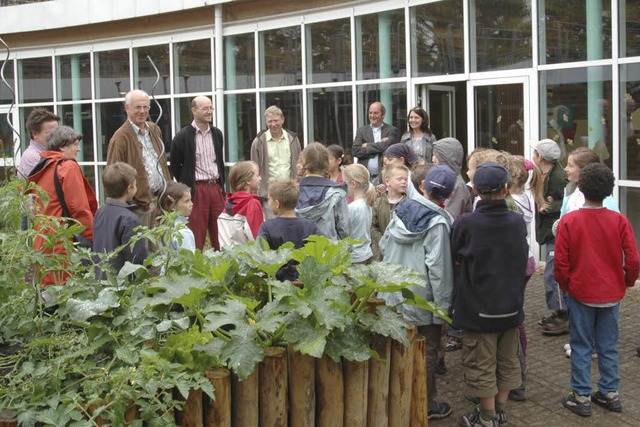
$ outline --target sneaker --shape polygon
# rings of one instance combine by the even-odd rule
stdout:
[[[570,344],[568,343],[564,345],[563,348],[566,351],[571,349]]]
[[[563,397],[562,402],[565,407],[569,409],[574,413],[580,416],[586,417],[591,416],[591,400],[590,396],[583,396],[577,395],[573,390],[567,396]]]
[[[508,398],[509,400],[521,402],[519,401],[525,401],[526,399],[526,393],[524,388],[520,388],[509,391]]]
[[[448,417],[452,412],[452,408],[448,403],[444,402],[432,402],[428,411],[428,419],[440,419]]]
[[[557,312],[553,311],[547,316],[543,316],[538,322],[538,323],[540,326],[544,326],[551,321],[557,317]]]
[[[543,328],[543,334],[552,336],[561,335],[569,333],[569,321],[560,317],[555,317],[553,320],[548,322]]]
[[[613,412],[622,412],[622,404],[618,392],[610,392],[606,394],[606,395],[599,390],[592,394],[591,399],[593,402]]]
[[[505,411],[496,409],[496,418],[499,426],[507,426],[508,424],[507,416]]]
[[[439,375],[443,375],[446,374],[447,370],[445,363],[444,358],[439,358],[438,362],[435,368],[435,373]]]
[[[462,339],[457,337],[451,336],[449,336],[447,342],[445,346],[445,351],[449,352],[454,351],[460,350],[463,346]]]
[[[499,427],[497,416],[489,420],[486,420],[481,417],[481,406],[476,406],[473,412],[465,415],[461,416],[460,421],[460,425],[467,427]]]

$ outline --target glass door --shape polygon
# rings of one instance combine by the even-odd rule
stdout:
[[[473,108],[472,121],[469,131],[469,151],[477,147],[483,147],[506,151],[512,154],[528,156],[525,150],[525,142],[530,141],[529,102],[524,103],[525,95],[529,93],[528,86],[528,78],[523,78],[475,81],[470,81],[469,104]]]
[[[448,137],[463,138],[466,133],[466,111],[464,107],[465,102],[466,86],[465,82],[453,82],[448,84],[422,84],[416,85],[416,104],[424,109],[429,114],[430,122],[430,127],[438,139]]]

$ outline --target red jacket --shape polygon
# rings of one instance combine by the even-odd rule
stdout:
[[[619,301],[624,297],[627,287],[632,287],[639,275],[640,265],[638,251],[632,227],[625,216],[604,208],[581,208],[562,217],[558,226],[555,244],[554,277],[563,291],[567,292],[576,300],[583,303],[606,303]]]
[[[227,200],[225,209],[228,213],[227,207],[230,203],[232,211],[231,214],[233,215],[237,214],[245,216],[253,234],[254,238],[257,238],[258,232],[261,225],[264,221],[264,215],[262,205],[257,195],[242,191],[237,191],[237,192],[227,194]]]
[[[97,208],[97,201],[94,192],[75,159],[68,158],[60,151],[43,151],[40,156],[51,159],[43,168],[28,178],[28,182],[33,182],[42,188],[48,195],[49,203],[45,206],[42,200],[36,199],[39,208],[37,213],[49,216],[62,217],[63,211],[55,189],[54,180],[54,172],[55,166],[60,160],[67,159],[59,163],[57,173],[68,210],[71,217],[77,220],[87,228],[81,234],[92,242],[93,238],[93,221]],[[64,284],[69,275],[66,271],[47,274],[43,280],[43,286],[54,284]],[[34,249],[41,250],[45,241],[42,237],[35,237],[34,242]],[[65,250],[61,244],[57,244],[54,250],[55,254],[64,254]],[[40,228],[39,232],[43,234],[54,234],[56,230]],[[46,253],[51,253],[51,249],[42,249]]]

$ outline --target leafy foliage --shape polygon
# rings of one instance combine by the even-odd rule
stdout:
[[[172,425],[174,411],[184,403],[173,395],[175,389],[185,398],[191,388],[199,388],[212,397],[215,390],[204,375],[205,369],[227,366],[242,380],[251,374],[269,346],[292,346],[296,351],[316,357],[326,354],[336,361],[343,359],[361,361],[377,355],[369,348],[372,334],[380,334],[407,344],[407,324],[389,307],[370,308],[368,301],[379,292],[401,292],[406,302],[442,315],[442,311],[412,293],[408,287],[420,285],[421,277],[400,266],[377,264],[366,266],[351,264],[350,241],[332,242],[324,237],[313,236],[305,247],[295,250],[289,245],[273,252],[261,242],[251,242],[222,252],[170,253],[166,243],[176,233],[172,215],[165,215],[157,228],[142,231],[141,236],[161,247],[143,266],[126,264],[120,272],[112,271],[107,263],[111,255],[97,256],[74,246],[70,238],[79,232],[79,225],[69,225],[63,220],[40,217],[41,225],[56,229],[46,245],[64,244],[68,255],[44,254],[33,250],[28,243],[38,236],[36,231],[0,230],[1,286],[6,296],[0,300],[0,409],[17,411],[21,425],[97,425],[98,418],[116,426],[131,423],[125,416],[133,408],[138,414],[137,424]],[[45,299],[38,283],[44,273],[63,269],[72,274],[64,286],[46,288]],[[276,271],[291,258],[297,261],[301,285],[275,280]],[[107,280],[99,281],[95,277],[96,268],[107,272]],[[36,266],[34,276],[24,275],[32,266]],[[0,213],[13,204],[0,204]]]

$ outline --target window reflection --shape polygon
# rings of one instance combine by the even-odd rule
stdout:
[[[134,80],[136,88],[141,89],[150,94],[159,95],[170,94],[169,67],[169,45],[160,45],[158,46],[147,46],[134,49],[133,54],[135,68]],[[158,70],[159,77],[157,73],[148,57],[150,57]]]
[[[101,99],[112,98],[123,98],[125,94],[131,90],[130,82],[129,63],[129,52],[126,48],[120,50],[116,50],[104,52],[96,52],[94,58],[94,69],[96,73],[96,97]]]
[[[75,101],[89,99],[91,98],[91,74],[90,57],[88,53],[86,54],[64,55],[56,58],[57,84],[57,96],[59,101]]]
[[[301,37],[301,31],[300,26],[279,29],[260,32],[261,48],[260,57],[262,70],[261,75],[261,82],[263,87],[284,86],[302,84]]]
[[[4,57],[0,62],[0,67],[3,71],[2,72],[5,80],[9,84],[10,88],[7,87],[4,82],[0,80],[0,103],[10,104],[15,101],[13,96],[14,84],[15,84],[14,77],[14,60],[8,60],[5,65]]]
[[[621,79],[620,98],[621,102],[620,111],[620,138],[621,144],[620,159],[621,179],[640,180],[640,64],[632,64],[621,66]]]
[[[406,75],[405,47],[405,29],[404,10],[398,10],[381,12],[376,14],[365,15],[357,18],[356,35],[356,42],[358,59],[357,65],[358,79],[369,79],[397,77]]]
[[[84,136],[80,143],[81,150],[77,156],[77,161],[83,161],[90,162],[94,161],[93,133],[91,104],[75,104],[71,105],[61,105],[58,109],[58,114],[61,118],[61,124],[72,127]]]
[[[251,144],[256,135],[256,130],[259,126],[256,122],[256,98],[254,94],[230,94],[225,96],[225,114],[226,132],[225,139],[226,145],[225,149],[227,162],[236,162],[243,159],[247,160],[250,159],[250,150]],[[289,123],[287,119],[284,126],[288,129]]]
[[[174,87],[175,93],[199,93],[212,91],[212,77],[211,60],[212,56],[211,39],[205,39],[174,44]]]
[[[310,141],[317,141],[327,145],[337,144],[342,146],[350,154],[353,140],[352,109],[353,100],[351,86],[342,88],[321,88],[309,90],[308,97],[308,101],[309,128],[308,132]]]
[[[450,1],[442,1],[418,6],[411,8],[412,14],[412,22],[411,39],[413,55],[411,59],[414,77],[425,76],[437,74],[452,74],[464,72],[464,32],[463,5],[462,0],[452,0]]]
[[[391,124],[401,130],[403,130],[407,128],[406,87],[404,83],[395,83],[391,84],[375,84],[358,86],[357,90],[358,100],[358,126],[362,126],[368,124],[368,109],[370,104],[377,101],[382,102],[386,109],[386,113],[384,119],[385,123]]]
[[[224,58],[225,68],[226,90],[255,88],[255,54],[254,33],[241,35],[227,36],[224,39]]]
[[[541,133],[541,138],[550,138],[556,141],[560,147],[562,152],[561,163],[566,164],[567,154],[576,148],[584,146],[594,149],[606,165],[612,167],[612,137],[610,100],[612,96],[611,79],[611,67],[590,67],[586,68],[567,69],[542,72],[540,91],[543,108],[540,113],[542,126]]]
[[[97,150],[97,161],[106,161],[107,157],[107,149],[109,141],[115,132],[120,128],[127,118],[124,108],[124,101],[117,101],[115,102],[105,102],[96,104],[96,124]]]
[[[621,26],[620,33],[621,42],[620,45],[620,55],[623,57],[640,56],[640,9],[636,0],[620,0],[620,10],[621,18],[619,21]]]
[[[308,83],[319,83],[343,81],[351,80],[351,51],[350,20],[346,18],[339,20],[322,22],[308,25],[307,30],[308,44],[311,50],[307,54]]]
[[[603,59],[611,58],[612,47],[611,26],[611,2],[607,0],[593,0],[587,2],[583,0],[566,0],[561,2],[551,1],[541,2],[544,6],[544,20],[540,20],[540,64],[554,64],[567,62]]]
[[[53,102],[52,69],[52,61],[51,57],[44,57],[42,58],[31,58],[18,61],[19,85],[19,98],[21,102]]]
[[[631,223],[636,237],[636,242],[640,251],[640,239],[637,238],[640,234],[640,215],[636,214],[640,211],[640,188],[620,187],[620,209],[623,214],[625,214]]]
[[[475,146],[507,151],[515,155],[524,155],[524,137],[525,133],[523,111],[523,89],[522,84],[506,84],[501,85],[477,86],[475,91],[476,129],[475,135],[476,137]]]
[[[475,14],[475,25],[469,25],[472,32],[472,40],[475,45],[475,55],[472,64],[472,71],[483,71],[530,67],[532,63],[532,45],[531,41],[532,35],[531,6],[530,1],[515,0],[501,1],[499,7],[495,6],[495,0],[475,0],[475,10],[470,12]]]

